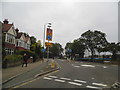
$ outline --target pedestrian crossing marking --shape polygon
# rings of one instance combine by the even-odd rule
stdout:
[[[80,80],[74,80],[74,81],[82,83],[86,83],[86,81]]]
[[[81,86],[83,84],[72,82],[68,82],[69,84],[78,85],[76,86]]]
[[[87,81],[75,79],[73,81],[69,78],[65,77],[58,78],[60,77],[54,76],[46,76],[48,77],[44,77],[44,79],[51,80],[53,80],[57,82],[63,82],[61,83],[68,82],[70,84],[78,86],[80,86],[87,83]],[[99,89],[100,90],[108,85],[100,83],[92,83],[93,86],[87,85],[86,88]],[[71,80],[69,82],[65,80]],[[57,78],[57,79],[56,80],[56,78]],[[98,86],[95,86],[96,85]]]
[[[51,78],[57,78],[59,77],[53,76],[48,76]]]
[[[64,80],[56,79],[54,80],[60,82],[66,82]]]
[[[93,86],[89,86],[89,85],[85,87],[90,88],[97,89],[101,90],[103,88]]]
[[[44,79],[51,80],[52,80],[52,78],[44,77]]]
[[[72,80],[69,78],[59,78],[61,79],[68,80]]]
[[[93,83],[91,84],[96,85],[106,87],[107,85],[106,84],[98,83]]]

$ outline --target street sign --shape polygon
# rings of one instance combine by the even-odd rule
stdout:
[[[48,28],[47,27],[46,36],[46,40],[52,41],[52,29]]]
[[[48,47],[52,47],[52,43],[45,42],[45,46]]]
[[[47,49],[42,49],[42,52],[45,52],[46,50]]]
[[[69,48],[69,52],[72,52],[71,48],[70,50]]]

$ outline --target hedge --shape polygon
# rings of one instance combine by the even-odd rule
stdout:
[[[22,60],[23,56],[21,55],[8,55],[6,56],[5,56],[4,60],[17,61]]]
[[[2,63],[2,67],[5,68],[10,67],[8,66],[17,65],[14,63],[21,62],[23,58],[23,56],[21,55],[8,55],[6,56],[5,56]]]
[[[38,57],[38,56],[35,52],[28,50],[19,50],[15,53],[19,55],[24,55],[26,53],[29,59],[32,55],[33,59],[33,62],[35,62]]]

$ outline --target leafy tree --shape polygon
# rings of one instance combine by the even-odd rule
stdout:
[[[63,50],[62,46],[58,43],[53,43],[52,47],[50,47],[49,51],[50,49],[50,53],[51,57],[61,57]]]
[[[34,51],[39,57],[43,57],[42,56],[41,48],[42,50],[41,44],[37,42],[37,43],[32,44],[31,49],[32,47],[32,51]]]
[[[102,31],[93,31],[89,30],[87,31],[81,35],[81,39],[83,39],[83,43],[85,44],[87,50],[88,49],[91,53],[91,57],[93,60],[95,53],[96,50],[100,51],[100,49],[105,47],[108,43],[106,39],[106,34],[101,32]]]
[[[76,54],[79,54],[79,57],[82,58],[84,57],[85,47],[84,43],[82,43],[82,39],[76,39],[78,40],[74,40],[71,46],[72,54],[72,55],[74,58]]]
[[[66,43],[65,50],[65,52],[66,56],[70,58],[71,54],[70,50],[72,50],[72,44],[73,43],[70,42]]]
[[[34,52],[33,47],[36,42],[36,38],[33,36],[31,36],[30,38],[31,44],[30,49],[32,52],[33,50]]]
[[[106,51],[110,51],[112,54],[112,59],[116,59],[117,57],[117,53],[120,52],[120,42],[118,43],[112,42],[114,43],[110,43],[105,47]]]

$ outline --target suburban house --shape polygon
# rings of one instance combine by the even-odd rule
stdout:
[[[30,44],[31,44],[29,35],[26,34],[22,32],[19,32],[19,29],[17,27],[16,32],[17,36],[16,37],[16,49],[19,50],[30,50]]]
[[[21,32],[20,33],[18,27],[16,30],[15,28],[12,22],[12,24],[9,24],[9,21],[6,19],[5,19],[2,24],[2,34],[3,34],[5,39],[3,39],[4,41],[4,47],[5,53],[6,55],[10,54],[10,55],[14,54],[15,50],[30,50],[30,44],[31,44],[30,40],[30,36],[28,34]]]
[[[4,40],[5,44],[4,42],[4,47],[6,55],[8,54],[12,54],[10,55],[14,54],[14,52],[16,48],[16,33],[13,23],[11,24],[8,23],[10,22],[6,19],[5,19],[2,24],[2,33],[4,36]]]

